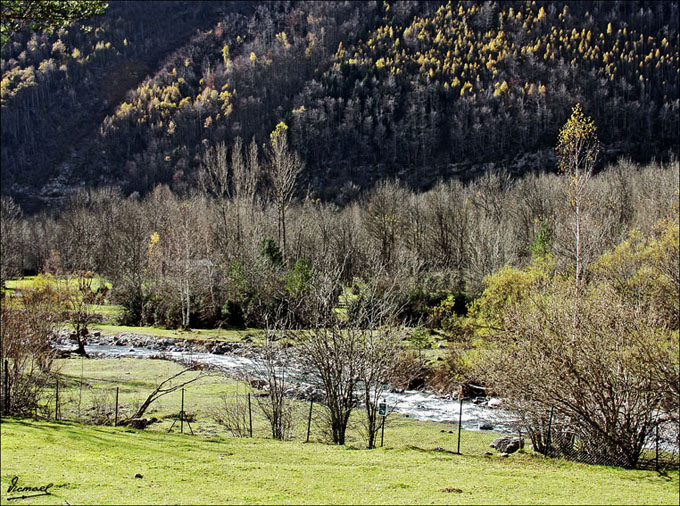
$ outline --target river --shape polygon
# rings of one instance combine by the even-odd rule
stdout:
[[[193,361],[217,368],[234,376],[243,377],[246,373],[256,371],[258,366],[257,360],[231,353],[217,354],[197,352],[159,351],[144,347],[101,345],[90,345],[85,347],[86,351],[93,358],[137,358],[141,359],[162,358],[178,361]],[[383,396],[390,410],[419,420],[446,423],[458,423],[460,408],[459,400],[421,391],[407,391],[400,392],[388,392]],[[464,400],[462,407],[462,428],[469,430],[479,430],[483,426],[491,426],[496,432],[512,432],[510,425],[513,416],[501,409],[492,409],[483,404]],[[288,377],[300,387],[307,387],[309,375],[301,372],[294,367],[293,373]]]

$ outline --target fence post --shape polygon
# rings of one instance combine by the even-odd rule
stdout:
[[[80,384],[79,391],[78,412],[78,420],[80,420],[81,414],[82,392],[83,383],[84,365],[83,356],[81,356],[81,371]]]
[[[252,419],[251,398],[251,394],[249,393],[247,394],[248,402],[249,422],[249,435],[252,439],[253,436],[252,427]]]
[[[659,471],[659,429],[658,424],[657,422],[655,429],[655,451],[656,449],[655,456],[655,468],[658,473]]]
[[[118,419],[119,399],[119,387],[116,387],[116,392],[115,411],[115,415],[114,426],[117,426]]]
[[[309,412],[308,423],[306,440],[307,444],[309,442],[311,425],[312,414],[313,404],[313,400],[311,400],[310,403],[310,408]]]
[[[381,439],[381,447],[383,447],[384,439],[384,434],[385,422],[386,416],[383,416],[382,419]]]
[[[546,446],[545,451],[545,456],[549,456],[548,455],[550,451],[551,443],[551,429],[553,417],[553,412],[554,408],[555,407],[551,406],[547,436]]]
[[[458,434],[457,453],[460,454],[461,429],[462,424],[462,420],[463,398],[463,391],[462,384],[460,389],[459,396],[459,419]]]
[[[183,433],[183,429],[184,409],[184,388],[182,388],[181,397],[181,402],[180,421],[180,432]]]
[[[9,416],[10,409],[9,384],[9,372],[8,359],[5,359],[4,364],[4,380],[5,378],[4,387],[4,412],[5,416]]]
[[[59,421],[59,382],[57,378],[56,382],[55,397],[55,420]]]

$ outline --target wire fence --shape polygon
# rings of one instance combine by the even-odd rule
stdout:
[[[679,468],[680,462],[679,455],[678,426],[661,417],[643,434],[639,434],[638,440],[630,441],[613,436],[605,437],[600,434],[590,432],[576,424],[554,422],[551,415],[548,424],[527,434],[535,450],[547,457],[559,458],[594,465],[630,467],[633,462],[635,467],[660,471]]]
[[[141,419],[133,418],[144,399],[128,385],[94,385],[71,379],[55,379],[43,392],[30,413],[22,412],[38,419],[76,422],[100,425],[124,425],[136,428],[209,436],[229,435],[233,437],[273,437],[270,400],[266,392],[256,390],[213,394],[209,402],[189,387],[156,402]],[[430,449],[466,454],[495,454],[506,456],[515,452],[534,450],[547,457],[560,458],[595,465],[626,466],[620,455],[599,441],[567,424],[555,422],[551,419],[546,427],[541,428],[540,441],[517,421],[505,424],[489,449],[489,431],[461,431],[460,423],[441,423],[439,432],[448,433],[447,450],[436,446]],[[328,409],[320,402],[287,399],[281,421],[284,439],[308,442],[332,442]],[[662,471],[679,468],[678,437],[677,427],[667,421],[658,423],[646,438],[637,467]],[[378,417],[378,431],[374,446],[393,446],[399,444],[421,449],[427,442],[402,440],[412,434],[407,430],[408,418],[392,416],[388,409],[387,417]],[[355,445],[366,445],[368,430],[362,406],[357,406],[348,424],[345,443]],[[14,414],[7,384],[3,376],[0,400],[3,415]],[[454,417],[465,420],[462,402]],[[432,441],[442,441],[441,435],[437,435]]]
[[[131,394],[129,385],[96,385],[71,379],[57,379],[42,390],[42,394],[28,411],[25,406],[17,410],[16,399],[13,403],[4,381],[0,390],[0,408],[3,416],[17,415],[33,417],[37,419],[114,426],[127,426],[140,429],[151,428],[155,430],[208,436],[227,435],[234,437],[273,437],[271,416],[268,412],[269,396],[266,392],[254,390],[241,393],[214,394],[209,402],[191,396],[197,392],[190,387],[179,389],[176,393],[160,399],[150,406],[141,418],[134,418],[144,400],[144,395]],[[284,439],[289,440],[324,442],[331,442],[329,415],[325,405],[319,402],[287,399],[283,414],[285,428]],[[362,408],[356,408],[347,428],[347,442],[358,443],[364,439],[366,430],[361,421]]]

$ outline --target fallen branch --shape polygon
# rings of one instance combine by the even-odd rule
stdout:
[[[196,371],[201,369],[199,364],[193,364],[161,382],[142,404],[136,412],[130,419],[141,418],[152,403],[161,397],[173,392],[204,377],[208,376],[212,373],[203,370],[198,376],[181,382],[176,384],[169,384],[174,380],[189,372]]]

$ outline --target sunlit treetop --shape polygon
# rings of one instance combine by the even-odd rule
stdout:
[[[559,168],[561,172],[570,173],[589,168],[593,166],[599,152],[599,141],[596,134],[596,127],[592,119],[584,115],[580,103],[573,107],[571,116],[560,131],[556,148]]]
[[[282,138],[285,139],[286,134],[288,127],[284,122],[280,122],[276,125],[275,129],[270,134],[270,139],[272,143],[278,142],[278,139]]]

